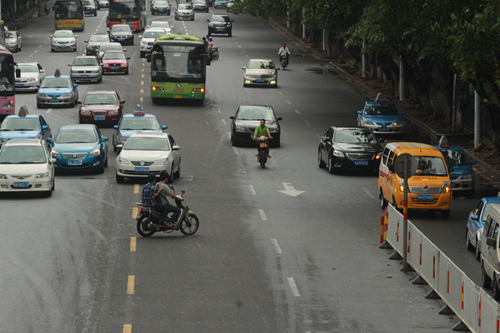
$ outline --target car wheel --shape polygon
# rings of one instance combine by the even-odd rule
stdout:
[[[55,189],[55,177],[53,177],[52,182],[51,192],[52,191],[56,190]]]
[[[170,172],[170,176],[168,182],[170,184],[172,184],[174,180],[174,166],[172,165]]]
[[[493,287],[492,285],[493,293],[493,298],[496,300],[500,300],[500,290],[498,285],[497,278],[498,277],[494,276],[493,281]]]
[[[325,168],[326,166],[326,165],[322,159],[321,152],[322,151],[318,150],[318,164],[319,168]]]
[[[209,30],[208,35],[209,36],[211,36],[211,32]]]
[[[176,177],[174,178],[178,178],[176,179],[180,178],[181,174],[181,162],[179,159],[179,163],[177,172],[175,172],[174,176]]]
[[[279,148],[280,146],[280,137],[277,137],[274,141],[274,146],[275,148]]]
[[[151,13],[153,15],[155,15],[154,9]]]
[[[54,50],[55,49],[51,48],[51,52],[54,52]]]
[[[124,183],[125,177],[117,175],[116,176],[116,182],[119,183]]]
[[[145,53],[144,52],[140,52],[140,58],[145,58]]]
[[[474,248],[471,243],[469,237],[469,233],[467,227],[466,230],[466,247],[467,251],[473,251]]]
[[[159,98],[152,98],[153,105],[154,104],[159,104],[160,100]]]
[[[480,246],[477,236],[476,239],[476,243],[475,254],[476,260],[480,261]]]
[[[97,82],[97,83],[101,83],[102,81],[102,76],[100,76]]]
[[[98,173],[100,174],[103,174],[105,172],[105,168],[104,161],[103,162],[102,160],[101,165],[98,169]]]
[[[334,174],[335,173],[335,169],[333,165],[333,160],[332,155],[329,155],[328,166],[328,170],[330,174]]]
[[[387,206],[388,204],[389,203],[385,200],[383,192],[381,189],[379,195],[380,206],[383,211]]]
[[[107,168],[108,166],[108,157],[107,155],[104,163],[104,167]]]

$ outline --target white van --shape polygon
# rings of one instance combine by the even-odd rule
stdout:
[[[483,230],[481,245],[481,252],[480,259],[482,271],[482,286],[486,288],[493,287],[493,296],[496,300],[500,300],[500,251],[498,234],[500,223],[500,205],[493,205],[488,213]]]

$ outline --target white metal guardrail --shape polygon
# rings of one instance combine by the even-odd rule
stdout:
[[[447,304],[439,313],[446,314],[453,313],[462,321],[453,327],[454,330],[468,329],[473,332],[500,333],[500,305],[479,286],[472,282],[465,273],[461,270],[414,225],[408,220],[408,247],[403,249],[403,215],[392,206],[388,206],[388,219],[386,240],[401,257],[404,251],[407,251],[408,264],[420,275],[414,283],[425,281],[433,290],[428,297],[438,296]]]

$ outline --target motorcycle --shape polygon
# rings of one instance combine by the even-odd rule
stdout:
[[[210,54],[211,60],[218,60],[219,58],[219,47],[213,47],[211,51],[210,50]]]
[[[267,156],[269,153],[268,138],[264,136],[260,136],[257,140],[259,140],[259,152],[258,161],[262,167],[263,168],[265,168],[265,165],[267,161]]]
[[[280,56],[280,63],[283,70],[285,70],[288,65],[288,55],[284,56]]]
[[[46,3],[44,7],[44,11],[47,16],[50,12],[50,3]]]
[[[140,235],[144,237],[149,237],[158,232],[170,233],[179,230],[185,235],[192,235],[199,229],[199,220],[195,213],[190,210],[188,206],[183,203],[185,201],[175,200],[176,204],[181,210],[181,212],[176,223],[173,228],[167,226],[159,223],[159,218],[161,213],[148,206],[144,205],[140,202],[136,202],[138,209],[138,214],[136,218],[137,222],[137,230]],[[185,192],[183,189],[181,192],[181,197],[183,197]],[[172,211],[169,215],[173,214]]]

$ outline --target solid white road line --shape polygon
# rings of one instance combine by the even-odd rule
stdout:
[[[244,174],[248,173],[247,172],[244,164],[241,165],[242,173]]]
[[[264,221],[268,221],[267,217],[265,213],[262,209],[259,209],[259,213],[261,217],[262,220]]]
[[[255,189],[254,189],[253,185],[248,185],[249,190],[252,195],[256,195]]]
[[[51,113],[52,109],[53,108],[49,108],[46,112],[47,113]]]
[[[276,254],[282,254],[282,251],[279,245],[277,240],[275,239],[271,239],[271,241],[275,250]]]
[[[222,119],[223,124],[226,125],[227,125],[225,119]]]
[[[238,149],[237,151],[236,147],[232,147],[235,154],[238,155]]]
[[[293,278],[294,277],[288,277],[288,282],[293,295],[296,297],[300,297],[301,296],[299,292],[295,282]]]
[[[278,93],[282,96],[284,95],[282,93],[278,91]]]
[[[363,188],[363,189],[367,194],[370,198],[374,198],[374,196],[367,188]]]

